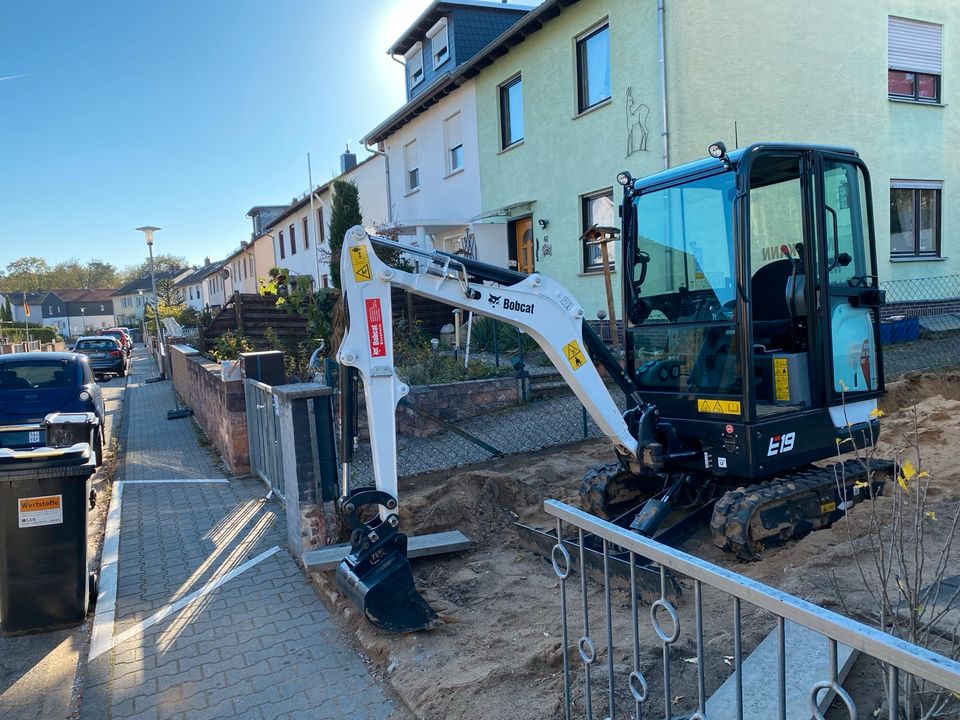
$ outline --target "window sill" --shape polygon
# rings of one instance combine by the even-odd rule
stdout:
[[[890,257],[889,262],[894,263],[930,262],[939,262],[946,261],[948,258],[944,256],[904,256],[902,257]]]
[[[505,147],[498,151],[498,155],[505,153],[516,148],[524,144],[524,139],[520,139],[512,144]]]
[[[421,190],[419,185],[418,187],[411,189],[406,190],[404,196],[408,197],[417,193]]]
[[[603,277],[604,273],[602,268],[598,269],[593,269],[579,272],[577,276],[584,277],[597,277],[595,276]],[[617,272],[616,268],[611,267],[610,272],[611,275],[615,275]]]
[[[608,97],[608,98],[593,105],[575,114],[572,118],[574,120],[589,114],[601,108],[608,106],[612,104],[612,97]]]
[[[464,168],[462,167],[449,172],[446,176],[445,174],[444,179],[448,179],[464,172]]]
[[[941,102],[934,102],[922,101],[908,98],[904,98],[888,96],[888,101],[895,103],[900,103],[919,106],[924,106],[945,108],[947,105]]]

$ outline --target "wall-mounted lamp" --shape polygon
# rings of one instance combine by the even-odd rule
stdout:
[[[538,224],[541,229],[546,229],[549,224],[548,220],[543,218],[539,218],[541,219],[538,219]]]

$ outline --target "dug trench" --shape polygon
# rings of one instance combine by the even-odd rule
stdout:
[[[548,528],[552,523],[541,507],[547,497],[579,507],[578,489],[583,476],[591,467],[610,461],[609,445],[598,440],[503,459],[481,466],[401,481],[401,526],[409,535],[458,528],[474,540],[469,552],[412,561],[417,589],[441,615],[442,623],[427,631],[395,636],[372,627],[336,588],[332,573],[315,573],[314,579],[322,595],[333,605],[362,651],[415,717],[427,720],[462,717],[551,719],[564,717],[560,582],[548,560],[527,548],[514,526],[516,521]],[[866,551],[869,503],[862,503],[832,527],[766,552],[759,562],[743,563],[715,548],[706,529],[685,543],[682,550],[871,625],[875,621],[877,606],[854,558]],[[928,509],[937,519],[926,527],[926,553],[936,555],[949,532],[950,519],[960,500],[955,448],[960,446],[960,374],[913,374],[891,384],[882,405],[885,412],[877,455],[888,458],[907,447],[910,437],[919,437],[925,471],[929,472]],[[649,604],[639,603],[637,662],[649,685],[643,716],[662,716],[667,702],[675,716],[697,709],[698,673],[692,582],[682,578],[679,604],[680,638],[669,647],[670,689],[666,694],[663,682],[663,646],[652,628]],[[611,592],[613,650],[607,647],[603,585],[587,582],[588,617],[598,656],[592,666],[592,705],[598,717],[608,715],[607,666],[614,662],[616,717],[633,716],[634,704],[626,680],[635,663],[629,585],[616,581]],[[705,690],[708,697],[733,671],[734,640],[731,599],[706,587],[703,593]],[[583,626],[579,575],[567,582],[571,697],[575,715],[585,710],[584,667],[576,648]],[[884,703],[881,675],[877,663],[861,657],[845,683],[862,713],[871,714]],[[772,615],[744,603],[742,647],[744,658],[775,625]],[[890,514],[890,491],[875,501],[879,515]],[[960,570],[960,548],[954,548],[949,563]],[[671,622],[661,611],[657,619],[669,631]]]

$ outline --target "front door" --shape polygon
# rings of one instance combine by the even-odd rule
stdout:
[[[532,217],[528,217],[517,220],[514,225],[514,237],[517,261],[517,271],[525,273],[530,273],[534,272],[534,242],[532,226]]]

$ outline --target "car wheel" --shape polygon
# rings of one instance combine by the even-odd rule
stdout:
[[[96,464],[98,468],[103,464],[103,427],[101,423],[97,428],[93,442],[93,447],[96,457]]]

